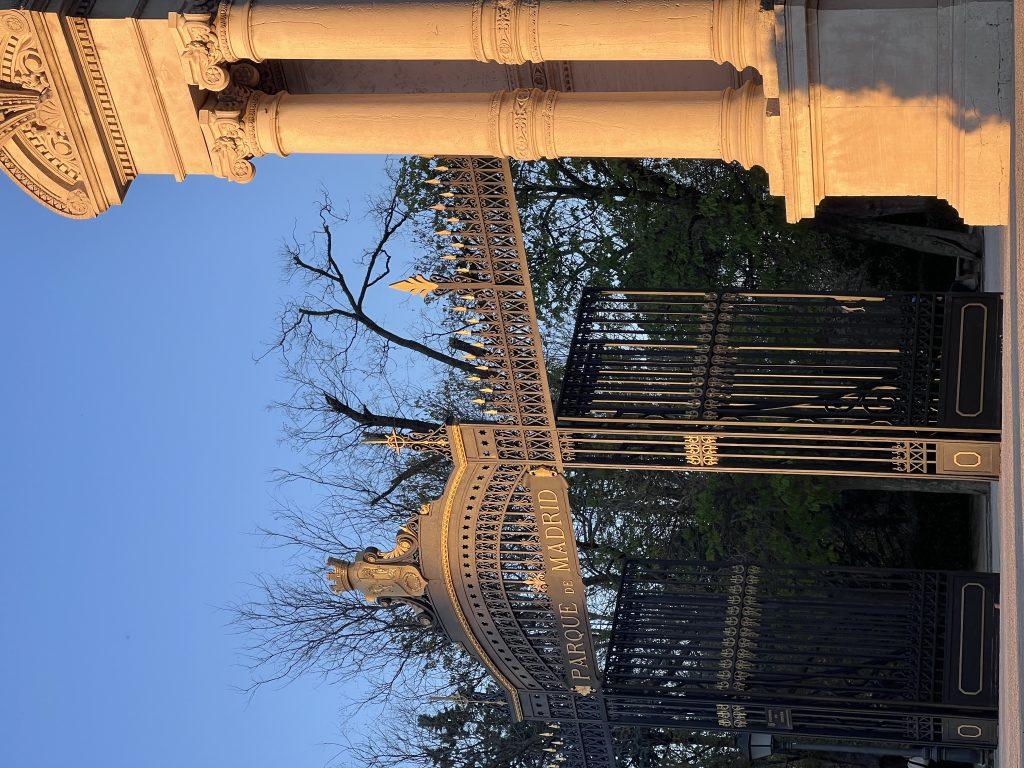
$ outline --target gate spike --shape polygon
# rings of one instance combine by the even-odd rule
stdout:
[[[420,274],[390,284],[391,288],[422,297],[426,296],[439,288],[439,284],[434,282]]]

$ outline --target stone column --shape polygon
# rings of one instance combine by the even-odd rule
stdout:
[[[227,86],[225,63],[241,60],[294,59],[345,60],[473,60],[511,64],[552,60],[709,60],[732,63],[738,70],[752,65],[774,83],[775,58],[772,14],[761,11],[760,0],[485,0],[393,0],[389,2],[284,0],[254,4],[253,0],[222,0],[213,13],[171,14],[171,23],[179,34],[184,57],[195,84],[217,91]]]
[[[219,176],[245,183],[255,175],[250,158],[268,154],[316,153],[325,154],[451,154],[507,156],[525,160],[571,156],[598,157],[631,157],[718,158],[753,165],[772,166],[772,142],[766,142],[766,101],[759,86],[748,82],[740,88],[706,92],[566,93],[528,89],[478,94],[267,94],[235,88],[211,97],[199,116]]]

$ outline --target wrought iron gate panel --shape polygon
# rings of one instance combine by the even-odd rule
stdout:
[[[991,477],[997,474],[999,430],[991,425],[998,400],[998,373],[993,356],[998,350],[998,296],[986,294],[895,293],[879,296],[804,294],[644,292],[587,290],[582,301],[558,405],[559,436],[564,460],[576,467],[641,467],[650,469],[835,474]],[[952,411],[953,398],[970,404]]]
[[[737,293],[666,294],[588,290],[583,298],[571,357],[559,404],[560,415],[643,419],[669,416],[706,421],[722,420],[927,426],[937,424],[940,357],[945,294],[927,293],[890,294],[884,297]]]
[[[995,640],[992,616],[998,580],[990,574],[957,574],[952,572],[782,566],[769,567],[643,560],[629,562],[625,569],[608,651],[604,693],[611,723],[747,730],[789,730],[805,735],[931,743],[942,742],[990,744],[989,735],[957,739],[947,733],[952,725],[976,720],[994,724],[996,699]],[[979,693],[967,700],[951,686],[951,671],[963,677],[970,668],[968,689]],[[988,591],[974,607],[957,598],[966,583]],[[980,624],[964,635],[965,616]]]

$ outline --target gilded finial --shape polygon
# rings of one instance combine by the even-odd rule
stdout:
[[[418,296],[425,297],[429,294],[438,289],[439,285],[422,275],[418,274],[409,278],[390,284],[391,288]]]

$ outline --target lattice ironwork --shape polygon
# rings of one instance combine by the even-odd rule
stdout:
[[[782,566],[764,567],[671,561],[632,561],[625,567],[607,659],[605,697],[609,720],[617,724],[745,730],[785,730],[801,735],[925,744],[952,743],[992,746],[996,713],[995,629],[992,624],[999,583],[995,575],[926,571]],[[985,734],[956,737],[955,725],[985,721]],[[965,688],[975,692],[969,699],[960,694]]]
[[[575,712],[594,709],[598,696],[582,696],[567,687],[562,652],[564,642],[545,576],[539,520],[526,480],[527,470],[523,464],[481,463],[468,463],[458,496],[466,501],[454,512],[459,555],[452,569],[456,594],[464,597],[467,622],[483,653],[500,670],[518,706],[529,705],[528,696],[551,695]],[[522,714],[529,719],[561,723],[559,754],[566,768],[612,768],[611,731],[606,720],[594,715],[585,723],[558,711],[528,712]]]
[[[543,562],[540,549],[540,537],[529,491],[525,485],[525,470],[519,465],[482,466],[475,470],[474,486],[479,486],[479,497],[462,512],[461,535],[469,537],[462,546],[460,561],[463,586],[477,610],[483,633],[495,656],[503,661],[515,686],[525,690],[565,690],[555,613],[543,585]]]
[[[486,413],[498,423],[518,427],[504,434],[505,450],[517,452],[527,462],[561,465],[554,433],[554,416],[537,319],[508,160],[495,158],[447,157],[438,159],[439,176],[434,180],[440,192],[440,201],[435,207],[449,222],[442,235],[451,238],[454,253],[450,254],[454,272],[425,278],[420,276],[396,283],[393,287],[422,295],[432,292],[453,297],[455,306],[473,317],[466,355],[480,370],[479,377],[487,403]]]
[[[439,202],[435,207],[447,222],[440,235],[451,238],[452,252],[441,257],[453,268],[446,274],[415,276],[393,286],[422,297],[430,293],[450,296],[454,309],[464,313],[468,324],[457,345],[474,365],[491,423],[452,427],[447,443],[438,436],[382,436],[377,442],[404,448],[436,450],[452,454],[457,468],[441,504],[452,521],[443,548],[458,540],[457,555],[449,563],[454,611],[463,618],[457,631],[470,634],[472,644],[510,692],[514,710],[521,712],[526,693],[546,691],[572,701],[585,699],[566,685],[564,658],[565,642],[546,581],[538,514],[526,482],[527,472],[538,467],[562,468],[539,330],[508,161],[494,158],[450,157],[438,159]],[[562,768],[612,768],[611,734],[605,718],[585,723],[567,720],[560,726],[558,760]],[[526,716],[552,723],[560,718]]]

